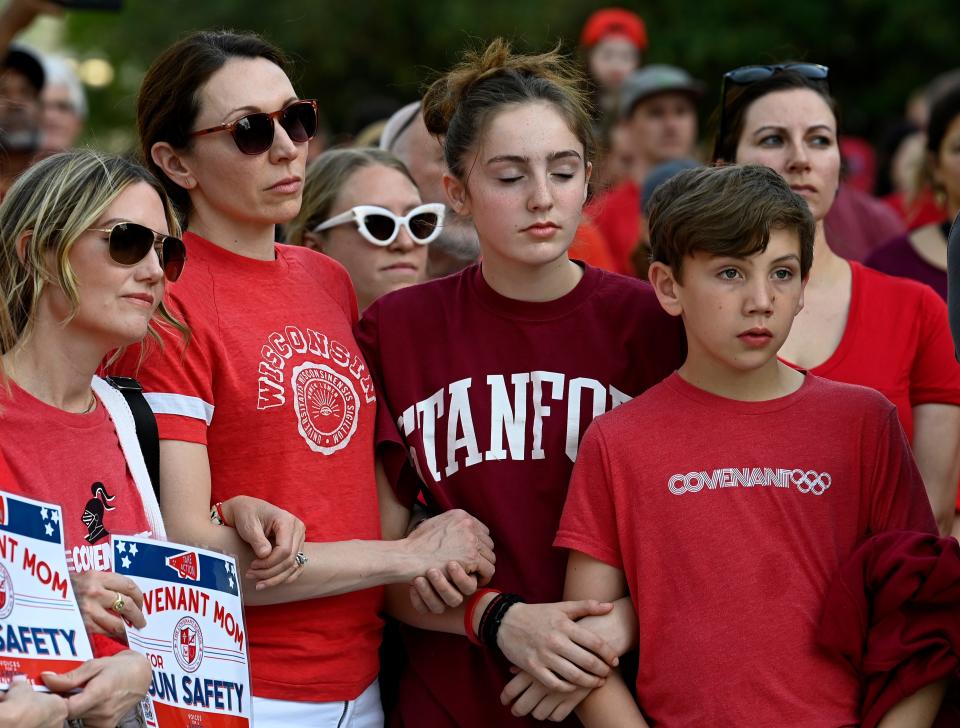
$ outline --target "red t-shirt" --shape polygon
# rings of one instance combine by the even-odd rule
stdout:
[[[955,359],[945,303],[929,286],[908,279],[893,277],[865,267],[857,262],[850,262],[852,273],[852,291],[846,327],[838,347],[827,361],[811,370],[813,374],[832,380],[871,387],[879,391],[896,405],[901,424],[910,441],[913,437],[913,406],[928,403],[960,405],[960,366]]]
[[[596,226],[584,215],[577,230],[573,241],[568,251],[570,258],[578,260],[600,269],[616,272],[617,267],[604,236]]]
[[[27,497],[61,506],[66,557],[69,570],[76,572],[113,570],[110,534],[152,536],[137,487],[128,468],[113,421],[101,401],[90,414],[69,413],[41,402],[8,379],[12,395],[8,397],[0,384],[0,447],[12,472],[9,482],[5,478],[0,486]],[[93,644],[98,655],[114,653],[126,647],[111,639],[96,635]]]
[[[2,449],[0,449],[0,490],[5,490],[10,492],[14,492],[15,482],[12,472],[4,456]]]
[[[167,330],[163,350],[152,349],[138,370],[139,350],[131,350],[116,369],[140,380],[157,417],[160,438],[206,444],[210,464],[213,502],[241,494],[259,497],[289,511],[305,522],[308,540],[316,542],[380,538],[380,529],[373,461],[376,398],[369,374],[351,333],[357,309],[350,279],[342,267],[327,257],[301,247],[276,245],[276,260],[260,261],[237,255],[190,233],[185,236],[189,262],[180,280],[168,287],[167,303],[174,314],[192,328],[192,338],[184,350],[177,332]],[[262,607],[246,607],[254,695],[268,698],[309,702],[354,699],[376,678],[381,627],[382,588],[337,596]]]
[[[591,218],[606,240],[616,266],[615,272],[631,275],[635,273],[630,257],[640,238],[641,228],[641,188],[631,180],[626,180],[591,200],[585,208],[585,214]]]
[[[865,537],[888,529],[936,530],[922,482],[891,404],[871,389],[835,383],[810,375],[795,394],[763,402],[735,401],[708,394],[675,375],[625,406],[597,420],[585,435],[555,545],[576,550],[624,571],[638,619],[640,664],[636,685],[639,705],[657,726],[783,725],[836,727],[859,724],[859,681],[849,666],[818,651],[814,639],[824,595],[834,574]]]
[[[455,275],[389,294],[368,307],[358,327],[358,338],[379,381],[382,417],[377,440],[389,473],[399,474],[398,495],[410,504],[420,483],[407,459],[408,451],[438,509],[462,508],[488,525],[497,550],[496,589],[520,593],[530,602],[549,602],[561,599],[566,555],[551,547],[581,435],[595,416],[630,399],[672,372],[682,361],[682,331],[678,320],[664,314],[648,284],[587,266],[580,282],[569,294],[548,303],[521,302],[502,297],[487,285],[478,265]],[[407,629],[406,640],[410,663],[400,685],[399,709],[406,726],[497,726],[538,724],[516,720],[500,704],[498,694],[509,679],[508,664],[488,650],[474,647],[464,637]]]

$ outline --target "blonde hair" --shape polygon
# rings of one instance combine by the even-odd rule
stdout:
[[[75,274],[68,257],[76,240],[95,224],[109,206],[130,185],[142,182],[151,186],[161,199],[171,235],[179,236],[180,229],[174,209],[162,186],[146,169],[130,159],[88,150],[75,150],[54,155],[29,168],[9,190],[0,207],[0,353],[7,353],[18,342],[30,335],[37,304],[46,286],[55,286],[63,292],[72,307],[64,323],[75,317],[79,304],[79,293]],[[154,317],[154,323],[170,325],[179,331],[185,340],[190,336],[187,327],[172,316],[161,302]],[[152,323],[148,334],[160,341]]]
[[[406,166],[398,158],[388,151],[371,148],[349,148],[329,150],[322,153],[308,165],[301,207],[297,216],[287,225],[285,238],[288,243],[304,245],[304,233],[308,232],[328,219],[335,202],[341,191],[356,171],[362,168],[379,165],[399,171],[416,187],[416,183]]]

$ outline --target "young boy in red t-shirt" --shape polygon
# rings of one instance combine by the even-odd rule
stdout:
[[[555,544],[570,549],[564,597],[614,600],[630,593],[638,623],[639,659],[635,701],[621,679],[610,678],[577,708],[586,727],[646,725],[640,711],[657,726],[742,725],[842,726],[859,724],[859,682],[853,670],[818,650],[814,637],[825,591],[838,568],[864,538],[879,531],[902,529],[936,532],[926,494],[892,404],[874,390],[828,381],[783,365],[776,356],[803,304],[803,291],[812,260],[814,222],[804,201],[775,173],[760,167],[723,167],[682,172],[658,190],[651,215],[651,281],[663,308],[684,322],[689,354],[678,372],[622,407],[595,420],[583,439]]]

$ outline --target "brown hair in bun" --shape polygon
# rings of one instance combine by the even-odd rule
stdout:
[[[492,118],[502,107],[529,102],[548,102],[555,106],[584,147],[585,159],[590,160],[594,145],[587,95],[583,92],[585,80],[582,74],[555,49],[540,55],[513,55],[509,42],[497,37],[481,52],[469,49],[454,68],[431,85],[424,96],[422,105],[424,122],[429,132],[443,139],[446,164],[453,174],[461,180],[465,179],[465,158],[474,147]]]

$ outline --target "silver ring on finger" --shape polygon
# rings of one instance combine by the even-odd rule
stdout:
[[[297,552],[294,556],[297,568],[302,568],[308,561],[308,557],[302,552]]]

